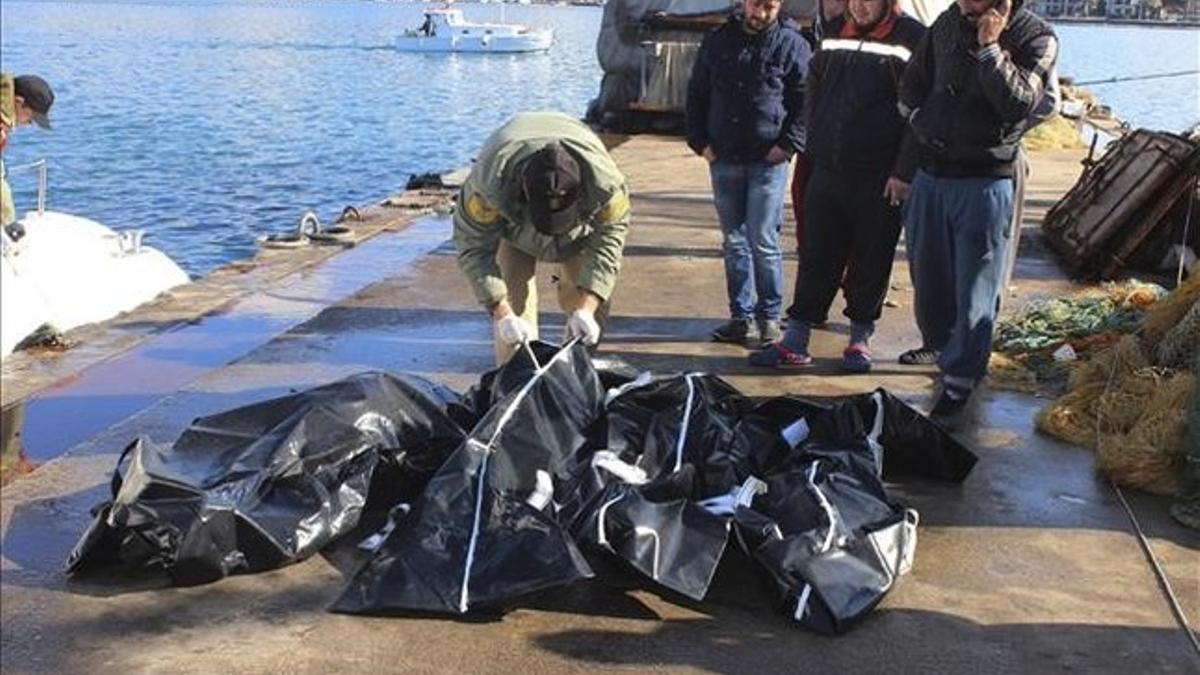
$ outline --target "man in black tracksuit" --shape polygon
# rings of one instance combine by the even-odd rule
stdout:
[[[942,390],[931,413],[942,416],[957,413],[986,373],[998,300],[1001,291],[1014,202],[1013,174],[1020,141],[1044,96],[1058,55],[1058,44],[1050,25],[1021,6],[1023,0],[959,0],[939,16],[916,51],[902,82],[899,106],[920,145],[920,164],[904,209],[906,244],[914,290],[914,312],[922,337],[922,346],[900,355],[901,363],[937,363],[942,373]]]
[[[780,341],[751,356],[751,364],[769,366],[811,364],[808,347],[811,326],[824,322],[851,255],[855,272],[854,282],[847,290],[846,314],[851,320],[851,338],[842,358],[843,369],[866,373],[872,365],[868,342],[882,309],[900,229],[899,202],[905,197],[915,164],[915,144],[906,140],[906,125],[896,108],[899,84],[910,55],[925,33],[924,25],[901,13],[896,0],[850,0],[845,15],[831,22],[810,65],[806,85],[806,153],[814,168],[805,193],[804,264],[797,279],[786,333]]]

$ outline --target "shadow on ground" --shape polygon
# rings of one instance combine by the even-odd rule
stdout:
[[[1184,635],[1175,629],[1037,623],[985,625],[947,613],[902,609],[879,609],[847,636],[832,639],[804,633],[780,620],[771,624],[752,619],[742,610],[721,608],[708,618],[673,619],[660,622],[650,630],[566,630],[536,637],[538,647],[595,666],[615,666],[637,670],[686,667],[714,673],[785,672],[885,672],[902,663],[904,672],[934,672],[1025,673],[1061,671],[1124,673],[1133,672],[1196,673],[1197,661],[1181,658]]]

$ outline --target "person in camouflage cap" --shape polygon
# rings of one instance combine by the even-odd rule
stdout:
[[[490,312],[494,326],[497,363],[504,363],[521,343],[538,338],[537,301],[534,272],[538,261],[559,265],[558,300],[567,320],[565,335],[595,346],[602,331],[599,322],[619,276],[628,226],[630,207],[626,180],[600,140],[586,125],[566,115],[549,112],[520,113],[490,136],[462,187],[454,217],[454,237],[460,267],[480,303]]]

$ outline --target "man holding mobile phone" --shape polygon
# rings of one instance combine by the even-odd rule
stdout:
[[[1058,42],[1050,25],[1022,6],[1023,0],[958,0],[936,20],[918,47],[903,77],[898,105],[920,145],[918,169],[903,209],[906,245],[914,292],[914,310],[923,345],[900,355],[904,364],[936,363],[942,372],[942,387],[932,411],[936,415],[952,415],[961,410],[986,372],[999,297],[1002,290],[1010,222],[1014,206],[1014,167],[1021,138],[1028,129],[1032,113],[1042,100],[1058,54]]]

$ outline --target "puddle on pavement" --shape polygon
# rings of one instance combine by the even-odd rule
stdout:
[[[408,265],[446,242],[451,229],[447,218],[428,217],[417,219],[400,232],[380,234],[311,268],[300,270],[273,285],[271,290],[257,292],[235,302],[230,309],[165,333],[113,359],[91,367],[71,378],[3,410],[3,481],[26,471],[142,410],[212,370],[232,362],[294,326],[365,287],[401,272]]]

